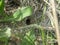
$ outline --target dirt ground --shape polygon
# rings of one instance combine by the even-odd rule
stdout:
[[[8,16],[12,15],[16,11],[16,9],[20,8],[20,7],[23,7],[23,6],[30,6],[33,7],[34,12],[33,12],[32,16],[28,17],[19,22],[16,22],[16,23],[7,22],[6,24],[4,21],[3,23],[0,23],[0,28],[2,28],[2,27],[4,28],[7,27],[7,26],[10,27],[12,30],[13,37],[12,37],[13,40],[12,41],[9,41],[10,42],[9,45],[19,45],[19,43],[16,42],[19,42],[19,40],[17,39],[18,37],[14,36],[17,32],[19,35],[20,33],[25,33],[26,32],[26,29],[29,30],[30,29],[30,27],[29,28],[26,28],[26,29],[25,28],[22,28],[20,29],[19,27],[23,27],[31,24],[38,24],[38,25],[43,25],[43,26],[52,26],[50,25],[48,17],[44,15],[45,16],[45,20],[41,20],[41,16],[43,12],[43,6],[44,6],[44,4],[42,0],[5,0],[5,9],[4,10],[5,10],[5,13],[8,14]],[[25,29],[25,31],[22,31],[23,30]],[[60,17],[58,19],[60,19]],[[13,38],[15,38],[14,40]],[[60,23],[60,22],[59,22]],[[22,31],[22,32],[21,32]],[[16,38],[15,37],[16,37]],[[3,43],[3,42],[2,42]],[[16,43],[17,43],[17,44]],[[3,45],[3,44],[2,45]]]

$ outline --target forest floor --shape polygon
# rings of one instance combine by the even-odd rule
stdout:
[[[17,43],[17,45],[19,45],[19,40],[18,40],[18,37],[15,36],[16,33],[19,33],[19,35],[22,30],[25,30],[22,33],[26,33],[26,29],[24,27],[31,24],[32,25],[32,24],[38,24],[38,25],[41,25],[45,27],[46,26],[46,27],[49,27],[50,26],[51,27],[50,23],[48,23],[49,20],[47,16],[45,16],[46,14],[44,15],[45,16],[45,20],[44,21],[43,20],[41,20],[41,16],[43,12],[43,6],[44,6],[44,4],[42,0],[41,1],[39,0],[37,1],[36,0],[28,0],[28,1],[27,0],[26,1],[25,0],[24,1],[23,0],[5,0],[5,9],[4,10],[5,10],[5,13],[9,16],[12,15],[19,8],[24,6],[32,6],[34,10],[34,11],[33,13],[32,16],[28,17],[19,22],[16,22],[16,23],[11,23],[11,22],[8,22],[6,23],[6,22],[0,23],[0,28],[2,28],[2,29],[4,28],[7,27],[7,26],[10,27],[12,29],[12,39],[11,39],[12,41],[10,41],[9,45],[16,45],[16,43]],[[59,26],[60,26],[60,17],[58,16],[58,20],[59,20]],[[27,28],[27,30],[29,30],[29,28]],[[57,14],[60,15],[60,14]],[[0,42],[3,43],[3,42]],[[4,45],[4,44],[1,44]],[[41,22],[42,21],[42,22]],[[17,43],[18,42],[18,43]]]

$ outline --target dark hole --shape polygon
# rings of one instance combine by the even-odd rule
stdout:
[[[16,42],[12,40],[8,40],[9,43],[13,45],[17,45],[17,43]]]
[[[19,3],[18,5],[19,2],[17,3],[13,1],[8,0],[11,5],[11,7],[15,5],[15,6],[19,6]]]
[[[58,45],[57,41],[55,44],[54,42],[54,45]]]
[[[38,3],[43,2],[41,0],[37,0]]]
[[[60,15],[58,14],[57,14],[59,18]]]
[[[30,25],[30,21],[32,20],[28,19],[26,21],[27,26],[28,25]]]

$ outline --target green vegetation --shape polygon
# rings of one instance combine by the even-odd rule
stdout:
[[[4,0],[0,0],[0,14],[6,16],[2,19],[0,19],[0,22],[4,22],[15,21],[20,21],[26,17],[31,15],[32,13],[32,8],[29,6],[23,7],[20,9],[18,9],[15,13],[14,12],[12,16],[7,16],[4,12]]]
[[[21,21],[27,17],[32,15],[33,13],[33,8],[31,6],[21,7],[21,8],[16,10],[13,14],[9,16],[6,14],[5,15],[4,8],[4,3],[5,5],[4,1],[6,0],[0,0],[0,16],[4,17],[0,19],[0,22],[7,22],[5,23],[10,22],[15,22],[16,23]],[[53,40],[54,42],[54,38],[55,40],[56,38],[55,32],[47,29],[42,28],[44,27],[39,27],[38,31],[40,32],[38,33],[40,37],[41,36],[42,45],[48,45],[50,41],[51,42],[53,42],[49,44],[51,45],[55,45],[54,44]],[[35,45],[35,43],[36,39],[37,39],[34,31],[35,31],[33,28],[32,29],[26,32],[25,31],[25,35],[21,34],[16,35],[21,39],[20,44],[23,45]],[[12,34],[12,32],[11,34],[12,29],[8,27],[7,27],[3,29],[0,29],[0,41],[6,42],[5,43],[5,45],[8,45],[9,42],[8,41]],[[48,6],[47,5],[45,2],[44,6],[40,20],[41,20],[41,21],[45,19],[45,17],[44,17]],[[60,3],[60,0],[57,0],[58,3]],[[50,20],[50,23],[54,22],[51,20]],[[60,10],[60,6],[58,9]],[[51,25],[52,25],[53,24],[51,24]],[[37,25],[37,27],[38,27],[38,26]],[[37,40],[37,42],[38,42],[38,41]]]

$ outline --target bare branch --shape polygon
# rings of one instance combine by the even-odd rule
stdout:
[[[34,28],[32,27],[40,29],[42,26],[42,28],[48,30],[46,29],[50,30],[54,30],[54,28],[50,27],[45,27],[40,25],[34,24],[30,24],[32,25],[29,25],[17,28],[19,29],[28,28],[32,28],[30,27]]]
[[[58,45],[60,45],[60,38],[59,29],[57,16],[56,11],[55,4],[54,0],[50,0],[51,8],[52,8],[52,12],[54,20],[54,27],[56,32]]]

